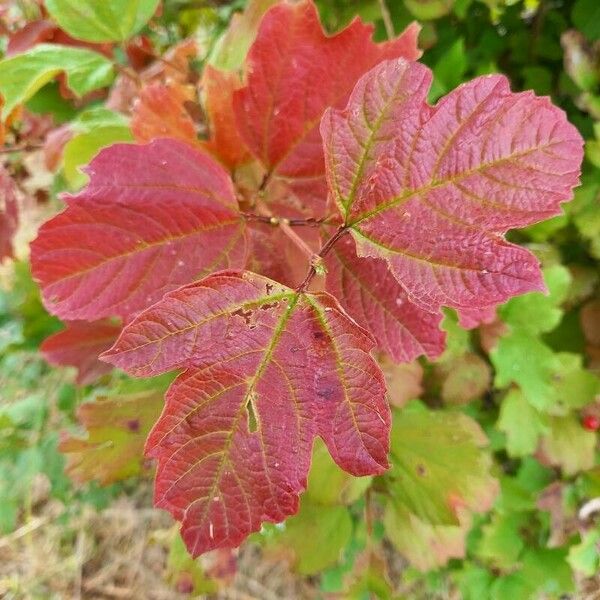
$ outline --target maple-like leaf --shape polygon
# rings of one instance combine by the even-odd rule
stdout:
[[[432,313],[425,311],[410,300],[404,289],[396,280],[383,260],[365,260],[357,257],[353,240],[347,236],[338,241],[326,258],[326,265],[328,270],[326,283],[328,291],[336,297],[353,318],[373,334],[379,348],[398,362],[409,362],[418,356],[424,354],[431,358],[439,356],[444,351],[445,335],[439,328],[442,317],[441,313]]]
[[[110,372],[111,367],[98,359],[99,355],[110,348],[114,343],[122,328],[108,321],[87,322],[83,321],[74,321],[66,324],[66,328],[48,337],[40,346],[40,352],[50,364],[58,366],[72,366],[78,368],[77,383],[81,385],[87,385],[106,373]]]
[[[314,208],[323,208],[326,195],[323,152],[318,124],[327,107],[344,105],[357,80],[372,67],[385,58],[403,57],[414,60],[421,56],[416,44],[419,28],[415,23],[394,40],[376,45],[371,38],[374,26],[365,24],[358,17],[347,28],[333,36],[326,35],[319,20],[317,9],[311,0],[304,0],[295,4],[281,3],[271,8],[262,19],[257,36],[248,53],[246,64],[247,85],[234,95],[234,106],[238,127],[248,147],[270,173],[280,176],[293,185],[294,192],[315,199]]]
[[[104,485],[139,474],[143,465],[143,450],[146,437],[150,429],[158,417],[164,403],[162,393],[153,391],[99,399],[82,404],[77,411],[78,420],[88,434],[84,436],[63,432],[58,449],[67,456],[66,472],[79,483],[95,480]]]
[[[450,557],[463,557],[465,549],[465,537],[469,529],[471,513],[489,510],[498,492],[498,481],[490,474],[491,456],[482,449],[488,441],[476,421],[460,413],[414,409],[394,412],[390,455],[391,467],[382,480],[388,490],[384,520],[386,533],[394,545],[418,568],[425,570],[444,564]]]
[[[126,318],[159,300],[164,293],[216,269],[245,266],[245,227],[240,218],[231,180],[223,168],[207,155],[180,141],[163,139],[144,146],[116,144],[100,152],[87,169],[90,179],[88,186],[76,196],[67,196],[67,209],[44,225],[32,245],[32,268],[49,311],[66,320],[93,320],[113,315]]]
[[[9,258],[13,256],[13,250],[12,241],[18,227],[19,220],[16,190],[16,184],[4,166],[0,165],[0,262],[5,258]]]
[[[329,188],[354,238],[360,256],[386,259],[392,272],[414,303],[433,313],[443,305],[468,309],[488,307],[527,291],[544,289],[537,259],[526,250],[505,241],[503,235],[508,229],[528,225],[560,213],[560,203],[572,198],[572,188],[578,183],[582,153],[582,137],[548,98],[539,98],[529,92],[512,93],[504,76],[483,76],[459,87],[431,107],[426,102],[432,76],[428,67],[401,59],[381,62],[358,82],[345,110],[330,109],[323,117],[321,128],[325,149]]]
[[[159,459],[154,501],[183,522],[183,537],[194,556],[212,548],[236,546],[264,521],[278,522],[297,511],[299,493],[305,488],[313,439],[320,435],[338,465],[353,475],[377,474],[386,469],[390,420],[383,376],[370,353],[374,343],[368,334],[349,318],[329,294],[301,294],[261,276],[247,272],[223,271],[170,293],[131,322],[103,358],[133,375],[148,376],[179,368],[187,369],[168,390],[165,411],[147,440],[147,454]]]

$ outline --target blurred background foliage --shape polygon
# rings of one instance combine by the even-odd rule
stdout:
[[[23,223],[16,242],[17,260],[2,265],[0,287],[0,594],[9,598],[131,597],[158,598],[200,597],[445,598],[516,600],[535,598],[597,598],[600,593],[600,467],[597,447],[600,412],[600,2],[596,0],[316,0],[324,26],[333,33],[358,16],[374,24],[376,39],[383,40],[417,19],[421,24],[422,61],[434,71],[431,103],[473,76],[498,72],[508,75],[514,90],[532,89],[562,107],[587,141],[582,181],[564,215],[509,235],[541,259],[549,294],[531,294],[508,301],[491,322],[467,332],[447,313],[448,349],[438,361],[396,366],[383,361],[395,411],[391,471],[380,478],[354,479],[339,471],[321,445],[316,445],[308,489],[298,514],[283,525],[267,526],[238,552],[218,552],[193,562],[168,519],[149,510],[152,467],[141,459],[144,436],[161,405],[160,394],[169,380],[132,381],[117,373],[105,374],[91,385],[77,386],[74,369],[49,367],[37,351],[42,340],[60,329],[60,323],[45,312],[27,265],[27,245],[40,221],[61,208],[58,192],[80,188],[86,177],[77,169],[106,144],[131,138],[127,117],[104,109],[100,100],[83,106],[61,97],[57,82],[48,83],[27,101],[25,113],[51,119],[53,128],[67,123],[75,133],[54,170],[42,165],[33,152],[2,154],[23,192]],[[247,42],[224,43],[233,14],[244,10],[246,1],[164,0],[161,13],[142,32],[160,55],[188,36],[198,40],[201,50],[192,65],[199,74],[207,62],[220,66],[240,63]],[[3,53],[13,31],[42,16],[41,4],[33,0],[0,2]],[[449,488],[460,489],[463,505],[456,520],[444,513]],[[415,466],[435,475],[404,487],[401,474]],[[8,133],[16,138],[36,122],[25,119]],[[131,59],[124,46],[115,48],[117,59],[125,66]]]

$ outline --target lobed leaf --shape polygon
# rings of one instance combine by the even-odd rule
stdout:
[[[356,255],[354,242],[346,236],[335,245],[326,259],[327,272],[326,287],[329,292],[336,297],[353,318],[368,330],[376,339],[379,349],[387,353],[397,362],[409,362],[423,354],[434,359],[443,352],[445,344],[445,334],[439,328],[442,317],[441,313],[429,313],[412,302],[401,285],[396,280],[383,260],[365,261]]]
[[[72,366],[78,368],[77,383],[81,385],[86,385],[93,382],[101,376],[111,371],[111,366],[98,360],[99,355],[110,348],[114,343],[122,328],[108,321],[87,322],[83,321],[74,321],[66,324],[66,328],[46,338],[40,347],[40,351],[44,357],[50,364],[58,366]]]
[[[420,411],[394,412],[394,421],[391,440],[391,457],[392,467],[385,477],[393,498],[423,522],[435,525],[459,525],[458,510],[485,511],[491,506],[497,493],[497,482],[489,472],[491,457],[481,449],[487,444],[487,439],[477,423],[462,413]]]
[[[489,510],[498,491],[497,481],[490,473],[491,457],[481,449],[487,441],[478,424],[464,414],[424,410],[395,411],[391,439],[391,469],[382,477],[388,493],[384,518],[386,534],[399,551],[421,570],[427,570],[444,564],[452,557],[462,558],[465,553],[465,539],[471,523],[471,513]]]
[[[78,96],[82,96],[93,90],[104,87],[113,80],[113,67],[111,61],[100,54],[88,49],[49,44],[39,44],[29,51],[4,59],[0,61],[0,93],[4,98],[5,103],[3,107],[4,115],[8,116],[16,106],[27,101],[42,87],[61,73],[66,73],[69,89]]]
[[[299,494],[305,487],[314,436],[322,437],[337,464],[353,475],[377,474],[386,469],[390,420],[383,375],[369,353],[374,341],[349,318],[329,294],[301,294],[259,275],[246,272],[223,271],[170,293],[127,325],[116,344],[102,358],[134,375],[148,376],[174,369],[186,368],[167,392],[166,409],[147,440],[147,453],[159,461],[155,492],[155,504],[170,511],[183,524],[182,534],[193,555],[215,548],[236,546],[264,521],[278,522],[297,511]]]
[[[239,215],[231,180],[224,170],[208,156],[179,141],[162,139],[145,146],[116,144],[100,152],[86,170],[90,177],[89,185],[77,195],[66,197],[67,209],[44,225],[32,245],[32,271],[42,290],[44,301],[50,312],[68,320],[93,320],[114,315],[126,318],[159,300],[164,293],[207,273],[225,267],[242,267],[245,262],[245,229]]]
[[[527,251],[504,240],[503,235],[510,228],[525,226],[560,213],[560,203],[572,198],[572,188],[578,184],[582,151],[582,136],[546,98],[537,98],[531,92],[512,93],[504,76],[484,76],[462,85],[431,107],[425,102],[431,82],[431,72],[423,65],[401,59],[382,62],[359,80],[345,110],[329,109],[321,123],[330,191],[355,240],[359,256],[383,258],[412,301],[428,312],[436,312],[443,305],[461,309],[486,308],[524,292],[544,289],[537,259]]]
[[[281,3],[271,8],[263,17],[256,38],[249,51],[246,62],[247,85],[234,95],[234,107],[238,128],[248,147],[269,172],[282,177],[291,184],[296,192],[314,198],[319,208],[323,208],[326,195],[323,152],[318,124],[327,106],[343,106],[359,77],[385,58],[403,57],[414,60],[420,56],[416,43],[419,27],[415,24],[410,25],[397,39],[377,45],[371,39],[373,27],[356,19],[344,30],[332,36],[327,36],[320,23],[316,8],[311,0],[304,0],[295,4]]]

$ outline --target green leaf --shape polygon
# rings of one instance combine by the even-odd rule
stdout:
[[[8,115],[18,105],[27,101],[40,89],[60,73],[66,73],[69,88],[78,96],[82,96],[89,92],[110,84],[113,78],[113,67],[111,62],[102,55],[87,49],[48,44],[39,44],[27,52],[6,58],[0,61],[0,93],[5,99],[4,114]]]
[[[515,331],[513,333],[500,339],[497,345],[489,355],[496,370],[495,381],[495,386],[500,389],[512,383],[518,384],[528,402],[538,410],[543,411],[552,406],[554,398],[551,378],[558,368],[558,361],[556,355],[544,344],[538,339],[525,332]]]
[[[428,20],[440,18],[450,12],[454,3],[454,0],[404,0],[404,3],[410,12],[419,20]]]
[[[552,411],[557,414],[565,414],[570,409],[581,408],[593,402],[595,398],[600,392],[600,378],[583,367],[583,358],[580,354],[564,353],[557,354],[558,364],[558,371],[553,375],[554,391],[557,410]]]
[[[62,124],[72,120],[78,112],[71,102],[61,96],[59,82],[50,82],[42,87],[39,91],[35,93],[31,99],[26,102],[26,106],[29,111],[38,114],[46,114],[50,113],[57,124]]]
[[[386,569],[387,565],[384,557],[368,549],[365,554],[357,559],[355,568],[352,574],[352,583],[347,590],[344,596],[347,600],[363,600],[372,598],[376,598],[380,600],[391,600],[393,596],[393,591],[389,581]]]
[[[352,521],[347,508],[342,506],[326,506],[315,504],[308,498],[303,498],[298,514],[286,520],[281,531],[277,531],[271,541],[277,547],[293,550],[295,557],[295,568],[300,574],[307,575],[315,574],[338,561],[343,548],[349,543],[352,532]]]
[[[492,574],[486,569],[477,565],[466,564],[461,570],[457,572],[455,576],[458,582],[462,600],[479,600],[489,597],[489,592],[493,579]]]
[[[218,590],[218,586],[217,582],[210,579],[205,573],[199,561],[192,558],[175,526],[170,533],[167,564],[166,565],[166,577],[175,587],[183,578],[187,578],[191,582],[194,594],[215,594]]]
[[[574,24],[588,39],[593,40],[600,39],[600,4],[595,0],[578,0],[573,7],[571,15]]]
[[[583,535],[580,543],[571,547],[568,554],[567,561],[573,569],[589,577],[596,575],[600,566],[599,544],[600,542],[600,530],[594,529],[587,532]]]
[[[506,434],[506,449],[509,455],[515,457],[520,457],[534,452],[537,446],[539,438],[547,429],[544,423],[544,417],[532,406],[528,403],[520,389],[511,389],[502,401],[497,427]]]
[[[519,572],[515,572],[508,575],[497,578],[492,585],[490,597],[491,600],[532,600],[532,590],[530,585],[522,576]]]
[[[574,591],[574,585],[572,573],[566,561],[567,553],[566,548],[535,548],[526,551],[522,559],[521,576],[532,588],[532,595],[539,595],[542,591],[545,597],[555,598]]]
[[[103,148],[117,142],[123,142],[134,141],[130,130],[127,126],[117,125],[97,128],[85,133],[74,136],[65,146],[63,153],[63,170],[65,178],[71,189],[79,189],[87,182],[88,176],[81,172],[79,167],[85,165]]]
[[[75,38],[91,42],[118,42],[126,40],[136,33],[148,22],[155,12],[160,0],[46,0],[45,4],[48,11],[61,28]]]
[[[305,494],[313,503],[325,505],[350,504],[357,500],[366,490],[372,481],[372,477],[355,477],[340,469],[333,460],[325,445],[321,440],[317,439],[314,445],[311,468],[308,479],[308,486]]]
[[[384,526],[386,535],[398,551],[418,570],[427,571],[443,566],[451,558],[462,558],[465,554],[465,537],[470,525],[470,519],[466,518],[462,524],[456,525],[433,525],[420,519],[408,510],[401,502],[392,499],[387,502],[384,515]]]
[[[572,278],[567,268],[560,265],[555,265],[544,269],[544,279],[549,291],[548,295],[537,292],[527,294],[513,298],[504,305],[499,308],[499,315],[504,322],[510,325],[513,329],[534,335],[540,333],[550,331],[556,327],[562,317],[563,311],[559,308],[567,295]]]
[[[121,126],[126,127],[129,123],[127,118],[123,115],[100,106],[81,111],[71,122],[71,127],[76,131],[82,133],[87,133],[101,127],[116,127]]]
[[[483,527],[483,535],[478,546],[478,556],[487,560],[494,566],[505,569],[513,567],[524,548],[524,543],[518,530],[527,523],[529,516],[525,513],[495,513],[490,523]]]
[[[477,423],[462,413],[405,410],[395,411],[391,439],[391,468],[383,477],[389,492],[399,506],[403,506],[421,520],[432,525],[459,525],[458,510],[467,508],[478,511],[486,510],[493,503],[497,490],[497,482],[489,473],[491,458],[481,448],[487,444],[487,439]]]
[[[467,56],[463,39],[459,38],[451,45],[437,62],[433,68],[434,76],[434,84],[429,98],[434,101],[440,96],[452,90],[463,81],[463,77],[468,66]]]
[[[260,22],[264,14],[278,0],[250,0],[243,13],[234,14],[227,29],[215,45],[209,60],[212,65],[219,69],[228,71],[241,69],[248,51],[256,36]]]
[[[550,464],[561,467],[565,475],[573,475],[580,471],[588,469],[594,466],[597,437],[595,433],[584,429],[575,416],[553,417],[549,419],[549,433],[543,438],[541,447],[544,455]]]

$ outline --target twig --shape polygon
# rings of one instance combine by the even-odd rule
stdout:
[[[113,66],[116,68],[119,73],[121,73],[133,81],[137,87],[141,88],[143,84],[142,80],[139,75],[128,67],[124,66],[117,62],[113,62]]]
[[[297,289],[296,291],[300,293],[306,291],[313,278],[317,273],[319,264],[322,260],[329,252],[341,237],[343,237],[348,231],[348,226],[340,226],[329,240],[324,244],[319,252],[313,256],[309,270],[304,280]]]
[[[378,0],[379,5],[382,18],[388,39],[392,39],[395,37],[395,33],[393,24],[390,13],[385,0]]]
[[[22,144],[17,144],[17,145],[1,147],[0,150],[0,154],[7,154],[15,152],[25,152],[29,151],[43,148],[43,143],[26,143]]]
[[[288,219],[288,218],[257,214],[255,213],[241,213],[242,217],[248,221],[253,221],[271,225],[274,226],[279,226],[284,223],[292,227],[319,227],[324,224],[327,224],[332,217],[330,216],[318,219],[312,217],[308,218]]]

